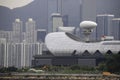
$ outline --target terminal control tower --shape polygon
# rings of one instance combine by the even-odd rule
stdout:
[[[92,21],[82,21],[80,24],[80,28],[84,29],[83,30],[83,33],[85,37],[84,41],[85,40],[87,42],[91,41],[90,40],[89,38],[90,34],[94,31],[93,30],[97,25],[98,24]]]

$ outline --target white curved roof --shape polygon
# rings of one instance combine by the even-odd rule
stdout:
[[[118,53],[120,50],[120,41],[105,41],[91,43],[93,42],[90,43],[87,43],[80,41],[81,40],[77,37],[69,33],[61,32],[53,32],[55,33],[50,33],[46,36],[45,41],[47,48],[54,54],[52,55],[59,56],[69,56],[76,50],[80,56],[84,51],[88,50],[86,51],[89,51],[89,53],[93,54],[97,51],[95,50],[98,50],[102,53],[104,54],[105,53],[109,50],[110,50],[114,53]]]

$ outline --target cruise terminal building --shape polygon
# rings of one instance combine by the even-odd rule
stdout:
[[[89,40],[89,36],[92,30],[96,25],[95,23],[88,21],[84,22],[81,22],[80,27],[81,25],[83,29],[84,27],[84,33],[83,33],[85,36],[85,40],[83,40],[76,36],[68,32],[54,32],[47,34],[45,38],[45,42],[46,46],[48,49],[47,51],[43,51],[43,53],[42,55],[38,55],[34,56],[34,60],[32,62],[33,66],[50,65],[60,65],[64,66],[75,65],[85,66],[89,66],[93,67],[99,64],[99,62],[103,61],[105,60],[104,55],[107,54],[111,55],[112,54],[120,54],[120,42],[119,40],[109,39],[103,39],[100,41],[91,41]]]

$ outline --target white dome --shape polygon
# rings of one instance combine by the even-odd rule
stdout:
[[[77,37],[69,33],[61,32],[53,32],[55,33],[50,33],[46,36],[45,41],[47,47],[53,55],[58,56],[71,56],[72,53],[76,50],[79,54],[80,56],[85,50],[86,52],[86,50],[92,54],[93,54],[97,51],[95,50],[98,50],[102,53],[104,54],[105,53],[109,50],[110,50],[114,53],[118,53],[120,50],[120,41],[105,41],[91,43],[93,42],[90,43],[87,43],[80,41],[81,40]]]
[[[96,27],[97,25],[97,23],[92,21],[82,21],[80,24],[80,28],[87,29],[92,29]]]

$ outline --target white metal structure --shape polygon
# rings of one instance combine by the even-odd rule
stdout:
[[[83,34],[85,35],[85,39],[86,43],[88,41],[90,41],[89,38],[90,33],[91,34],[93,30],[97,25],[97,23],[92,21],[82,21],[80,24],[80,28],[84,29],[83,30]]]
[[[77,37],[69,33],[63,32],[53,32],[55,33],[50,33],[46,36],[45,41],[47,47],[53,55],[58,56],[69,56],[75,51],[77,51],[77,54],[82,55],[82,53],[83,53],[87,50],[91,55],[93,54],[98,50],[103,54],[104,54],[108,51],[110,50],[111,51],[114,53],[118,53],[120,50],[120,41],[117,41],[113,40],[109,41],[93,42],[88,42],[90,43],[83,42]]]

